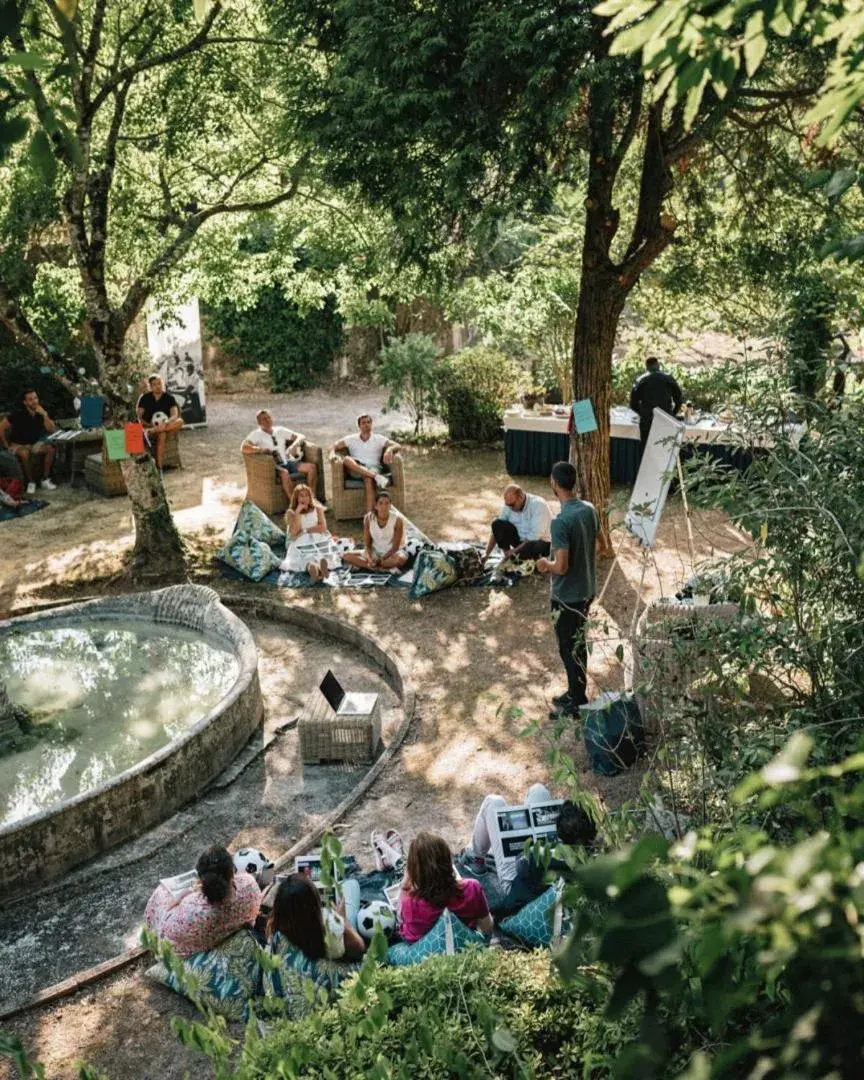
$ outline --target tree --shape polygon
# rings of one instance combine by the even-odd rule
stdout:
[[[17,51],[4,57],[7,97],[20,115],[24,101],[36,121],[28,148],[14,147],[6,164],[6,221],[22,221],[0,251],[0,320],[64,385],[73,386],[76,377],[68,359],[42,331],[34,302],[34,283],[47,264],[74,280],[85,333],[96,359],[99,385],[113,419],[129,418],[141,369],[127,346],[128,333],[150,299],[175,287],[185,259],[209,223],[223,216],[263,212],[294,197],[309,157],[296,157],[277,137],[270,122],[277,112],[265,79],[276,50],[285,55],[285,43],[261,32],[259,10],[253,2],[230,5],[214,0],[195,27],[191,4],[161,5],[150,0],[92,0],[85,4],[62,0],[28,8],[3,45]],[[159,475],[147,458],[133,458],[122,464],[136,524],[133,570],[137,575],[163,576],[183,573],[183,551]],[[51,249],[28,263],[33,216],[19,216],[22,205],[41,205],[40,225],[52,240]]]
[[[611,358],[619,319],[632,288],[673,239],[677,223],[665,206],[677,172],[684,169],[706,135],[725,119],[744,86],[741,77],[723,98],[708,90],[696,104],[663,96],[654,101],[636,62],[611,56],[606,22],[580,0],[561,0],[542,7],[524,0],[504,2],[442,0],[419,8],[405,0],[342,0],[324,10],[313,0],[297,0],[277,16],[275,26],[293,31],[296,41],[310,42],[324,58],[320,64],[301,70],[303,110],[289,120],[324,156],[326,175],[337,185],[356,185],[375,206],[387,207],[401,229],[407,255],[422,259],[432,250],[455,242],[465,244],[487,235],[501,217],[522,209],[547,210],[556,185],[563,179],[580,179],[586,186],[579,294],[572,354],[574,396],[593,400],[599,430],[573,444],[582,494],[601,508],[608,507]],[[638,186],[636,204],[618,204],[625,176]],[[750,107],[772,100],[771,91],[748,89]],[[604,516],[603,545],[610,552],[608,524]]]

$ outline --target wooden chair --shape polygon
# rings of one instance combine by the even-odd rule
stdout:
[[[259,454],[245,454],[243,458],[246,470],[247,484],[247,493],[246,498],[257,506],[267,515],[273,517],[283,513],[287,509],[288,503],[271,454]],[[316,463],[318,469],[315,496],[323,505],[326,501],[322,448],[307,441],[304,445],[303,461]]]
[[[106,497],[124,496],[127,492],[120,461],[109,460],[104,444],[101,454],[91,454],[86,458],[84,471],[86,487]],[[179,451],[179,431],[173,431],[168,433],[165,445],[165,453],[163,463],[163,469],[183,468]]]
[[[362,518],[365,513],[365,494],[363,486],[346,488],[345,483],[350,474],[346,473],[342,456],[334,453],[330,456],[332,475],[333,516],[335,520],[348,520]],[[404,462],[401,453],[394,453],[391,467],[391,482],[387,490],[395,507],[405,514],[407,502],[404,467]]]

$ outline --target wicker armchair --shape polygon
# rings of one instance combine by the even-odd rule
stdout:
[[[277,476],[275,463],[271,454],[244,454],[247,482],[247,499],[252,502],[271,518],[287,510],[288,503],[281,483]],[[304,445],[303,461],[316,463],[318,470],[315,497],[321,503],[326,502],[325,485],[322,448],[307,441]]]
[[[334,453],[330,455],[332,478],[333,515],[336,521],[363,518],[365,511],[365,494],[363,486],[345,488],[346,475],[342,455]],[[387,489],[396,508],[405,513],[407,504],[404,467],[404,460],[398,451],[394,456],[390,467],[391,482]]]

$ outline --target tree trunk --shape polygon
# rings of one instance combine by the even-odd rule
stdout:
[[[613,553],[609,523],[610,470],[609,419],[611,388],[612,357],[618,323],[627,293],[609,267],[590,266],[590,259],[583,259],[583,264],[573,350],[573,380],[575,400],[590,399],[595,413],[598,431],[585,435],[573,435],[570,446],[570,458],[577,470],[581,497],[592,503],[600,514],[599,554],[610,557]]]
[[[186,578],[184,546],[171,514],[161,477],[152,460],[146,456],[135,456],[123,461],[121,467],[131,503],[135,528],[135,539],[131,568],[131,577],[134,582],[179,581]]]

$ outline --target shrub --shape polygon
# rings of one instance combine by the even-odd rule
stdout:
[[[403,405],[414,424],[414,436],[422,434],[427,417],[437,415],[440,408],[438,386],[440,375],[438,359],[440,352],[431,336],[413,333],[391,342],[381,350],[378,381],[389,393],[385,409],[393,409]]]
[[[296,304],[285,299],[280,289],[270,286],[262,291],[255,307],[241,312],[227,303],[206,309],[208,327],[219,339],[224,350],[235,359],[238,369],[253,368],[264,365],[268,367],[273,391],[278,392],[315,386],[328,371],[342,342],[342,321],[335,309],[335,298],[329,297],[321,309],[314,309],[302,316]]]
[[[22,392],[26,389],[35,389],[48,414],[53,418],[65,418],[74,416],[72,395],[49,374],[42,372],[40,360],[13,342],[7,332],[3,331],[0,335],[0,414],[12,409],[19,405]]]
[[[442,362],[441,381],[442,414],[448,426],[451,439],[468,439],[480,441],[491,441],[500,437],[504,409],[518,398],[520,379],[520,371],[516,364],[504,354],[488,347],[480,346],[466,349]]]
[[[609,1024],[575,983],[566,987],[552,968],[548,950],[529,954],[492,950],[431,959],[409,968],[378,968],[368,988],[368,999],[358,1007],[345,999],[301,1021],[278,1021],[264,1040],[245,1047],[244,1064],[237,1076],[244,1080],[298,1076],[440,1078],[481,1076],[566,1078],[611,1076],[614,1060],[637,1031],[628,1016]],[[382,1024],[366,1026],[361,1021],[384,1001],[386,1008],[379,1013]]]

